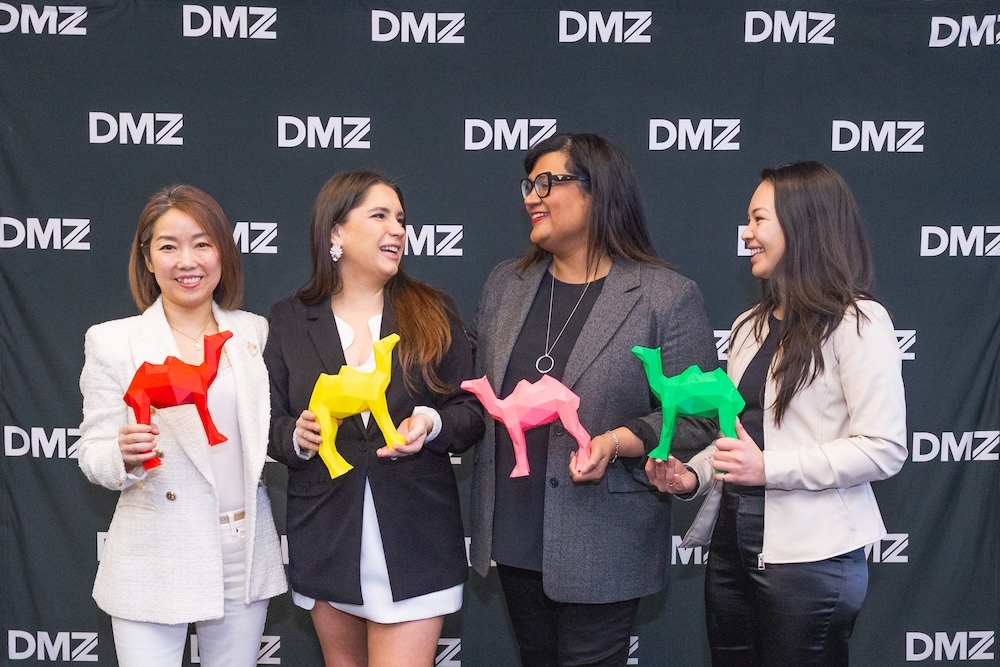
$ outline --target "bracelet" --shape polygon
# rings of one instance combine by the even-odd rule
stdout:
[[[615,463],[618,457],[619,449],[619,440],[616,434],[613,431],[609,430],[605,433],[611,436],[614,441],[615,445],[615,451],[613,456],[609,462],[609,465]]]

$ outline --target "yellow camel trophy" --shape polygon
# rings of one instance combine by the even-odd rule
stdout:
[[[315,414],[321,428],[322,441],[319,448],[319,454],[334,479],[354,468],[337,450],[335,442],[338,430],[338,419],[343,419],[369,410],[378,425],[389,448],[406,441],[394,426],[388,410],[385,393],[391,378],[391,354],[400,337],[394,333],[374,343],[375,370],[368,372],[359,371],[344,364],[336,375],[320,374],[311,396],[308,409]]]

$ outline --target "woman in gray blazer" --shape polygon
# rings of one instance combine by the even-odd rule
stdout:
[[[230,227],[221,208],[210,196],[193,186],[176,185],[157,192],[143,209],[132,245],[129,273],[132,296],[143,314],[94,326],[86,334],[86,361],[80,378],[84,415],[79,442],[79,465],[90,481],[121,493],[99,564],[93,595],[99,607],[111,616],[119,665],[126,667],[180,667],[190,622],[196,624],[201,665],[250,667],[256,664],[269,598],[287,590],[280,548],[262,475],[268,438],[268,382],[262,354],[268,328],[264,318],[235,309],[242,299],[242,270]],[[169,355],[195,366],[204,364],[217,372],[207,391],[208,414],[225,441],[211,447],[196,406],[184,405],[153,410],[151,424],[139,424],[123,398],[143,364],[162,364]],[[219,350],[219,338],[205,339],[218,331],[232,334]],[[155,460],[161,463],[147,470],[143,464]]]
[[[477,449],[472,496],[472,563],[484,577],[495,560],[524,665],[624,665],[639,598],[665,586],[671,541],[669,497],[653,492],[643,471],[645,456],[657,443],[663,418],[653,401],[641,362],[630,353],[634,345],[661,349],[664,373],[672,376],[697,363],[706,371],[716,367],[716,352],[699,289],[654,256],[634,173],[625,153],[604,138],[590,134],[560,134],[540,143],[527,153],[521,190],[531,222],[531,247],[523,257],[497,265],[483,289],[476,317],[476,373],[487,376],[497,396],[507,397],[519,380],[538,381],[544,373],[560,380],[580,397],[579,420],[592,436],[590,460],[576,461],[577,442],[560,422],[526,433],[530,475],[511,479],[515,456],[505,425],[489,419],[484,442]],[[713,439],[711,423],[684,419],[675,431],[675,451],[693,453]]]

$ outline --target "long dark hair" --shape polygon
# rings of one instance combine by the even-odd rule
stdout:
[[[776,215],[785,239],[785,252],[775,265],[769,279],[761,280],[761,300],[734,328],[733,339],[742,326],[752,323],[754,333],[759,339],[768,316],[780,306],[784,313],[773,372],[778,389],[774,407],[776,424],[780,424],[793,395],[816,379],[824,369],[822,346],[852,308],[856,312],[858,329],[865,317],[858,307],[858,301],[869,297],[874,278],[872,255],[860,212],[852,192],[842,177],[832,169],[816,161],[805,161],[762,170],[761,179],[773,184]]]
[[[400,341],[397,352],[404,374],[403,380],[409,391],[415,391],[414,380],[418,373],[431,391],[440,395],[453,391],[438,375],[441,362],[452,341],[449,319],[450,302],[439,289],[405,275],[401,268],[385,284],[385,297],[393,308],[400,333]],[[331,233],[334,226],[343,223],[351,211],[360,206],[372,187],[381,184],[391,188],[397,195],[405,211],[403,196],[399,186],[378,174],[366,171],[338,172],[324,185],[317,197],[310,221],[310,238],[312,273],[308,282],[295,295],[306,305],[317,305],[326,302],[342,289],[343,281],[337,264],[332,261],[329,253]]]
[[[525,174],[530,174],[535,164],[545,154],[560,152],[567,155],[567,168],[570,173],[588,179],[577,183],[591,196],[590,216],[587,226],[588,266],[594,266],[603,255],[623,257],[637,262],[669,266],[656,256],[649,232],[636,176],[627,156],[623,150],[603,137],[588,133],[566,134],[561,132],[537,144],[525,155]],[[522,270],[549,257],[550,253],[533,243],[518,265]]]

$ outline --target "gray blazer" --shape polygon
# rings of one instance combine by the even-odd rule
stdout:
[[[660,590],[665,583],[671,547],[670,496],[652,491],[643,469],[645,458],[619,458],[596,484],[574,484],[568,474],[569,457],[578,445],[558,421],[550,425],[547,469],[531,473],[546,475],[543,558],[543,583],[546,594],[555,601],[577,603],[607,603],[640,597]],[[652,398],[641,362],[631,352],[632,346],[662,347],[664,374],[675,375],[695,363],[707,371],[717,366],[717,353],[699,289],[694,282],[666,268],[615,258],[602,290],[568,359],[563,382],[580,397],[579,418],[592,437],[640,417],[659,435],[662,417]],[[540,262],[519,273],[514,258],[495,267],[482,291],[475,322],[477,375],[486,375],[499,393],[512,351],[549,263]],[[496,422],[488,417],[485,439],[476,449],[471,512],[472,533],[470,557],[474,568],[485,577],[490,566],[495,489]],[[684,459],[708,445],[716,433],[711,421],[684,419],[678,425],[674,438],[675,452]]]

